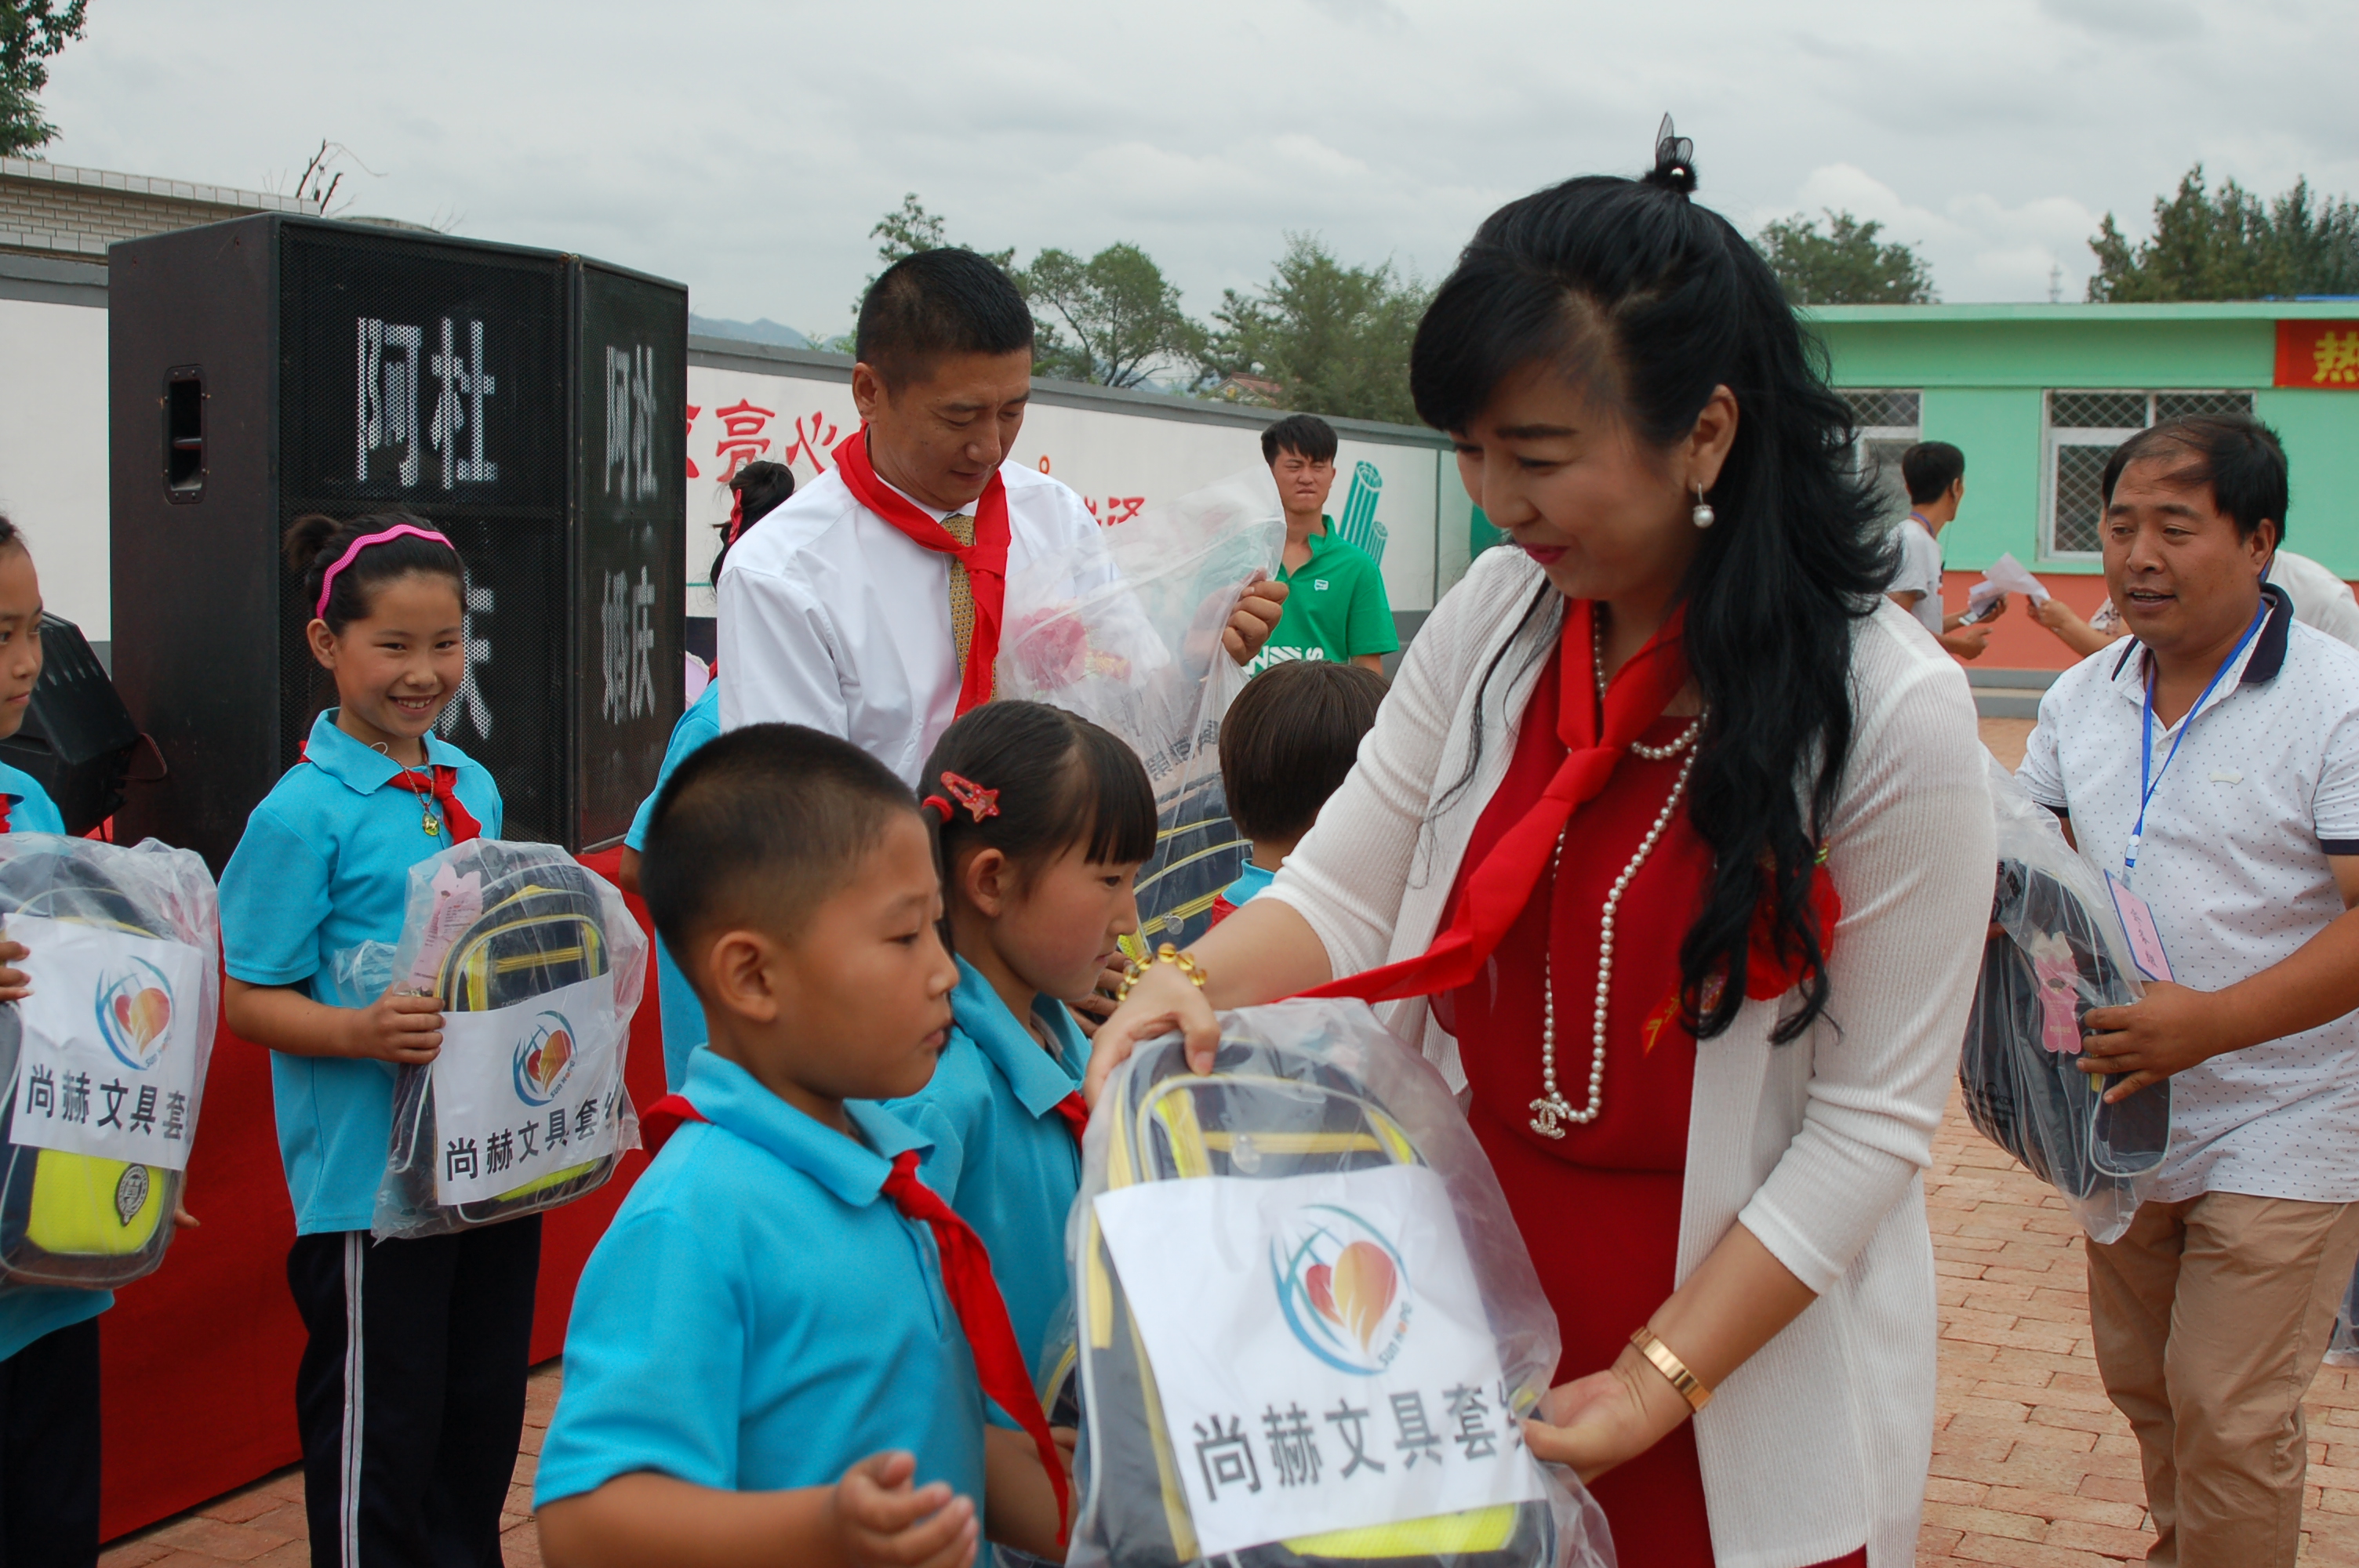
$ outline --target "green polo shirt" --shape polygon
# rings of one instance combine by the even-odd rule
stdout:
[[[1332,519],[1322,517],[1321,531],[1308,536],[1311,557],[1299,568],[1289,572],[1281,567],[1277,579],[1290,588],[1282,616],[1262,653],[1248,665],[1247,675],[1256,674],[1272,664],[1292,659],[1321,659],[1338,663],[1360,655],[1390,654],[1400,646],[1378,564],[1363,550],[1333,535]]]

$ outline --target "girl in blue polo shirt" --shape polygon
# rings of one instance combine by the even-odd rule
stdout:
[[[99,1536],[100,1453],[98,1316],[114,1303],[111,1292],[30,1286],[0,1293],[0,1563],[94,1562]],[[0,739],[18,732],[42,666],[40,590],[31,557],[16,525],[0,515]],[[64,834],[60,812],[35,778],[0,762],[0,831]],[[27,975],[12,966],[28,956],[23,944],[0,940],[0,1002],[14,1002],[30,993]]]
[[[1026,1362],[1038,1372],[1049,1324],[1066,1297],[1065,1224],[1081,1180],[1080,1133],[1087,1119],[1079,1097],[1090,1049],[1067,1004],[1087,999],[1119,957],[1118,939],[1138,929],[1134,878],[1156,844],[1157,818],[1151,782],[1129,746],[1102,728],[1047,705],[1006,700],[979,708],[954,722],[937,745],[920,782],[938,828],[947,924],[959,968],[951,1033],[931,1083],[895,1108],[934,1143],[926,1178],[984,1238]]]
[[[276,1119],[298,1230],[287,1271],[309,1335],[296,1388],[313,1562],[497,1564],[499,1520],[518,1446],[539,1243],[538,1216],[432,1238],[372,1241],[368,1233],[387,1150],[397,1067],[432,1061],[441,1042],[440,1004],[430,996],[339,994],[331,957],[364,941],[396,942],[403,926],[409,868],[456,842],[501,830],[501,796],[485,770],[431,732],[465,676],[462,563],[447,539],[412,516],[391,512],[342,522],[314,514],[288,529],[285,556],[314,615],[305,631],[313,657],[332,676],[339,705],[316,719],[299,761],[255,810],[220,882],[227,1022],[238,1035],[271,1049]]]

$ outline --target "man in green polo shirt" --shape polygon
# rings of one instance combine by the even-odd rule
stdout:
[[[1286,516],[1287,537],[1278,580],[1290,588],[1283,615],[1262,652],[1246,667],[1249,676],[1277,662],[1297,659],[1347,661],[1381,673],[1383,655],[1396,651],[1399,644],[1378,564],[1358,547],[1335,535],[1322,510],[1336,476],[1337,436],[1332,426],[1311,415],[1291,415],[1271,425],[1262,434],[1262,448],[1277,484]]]

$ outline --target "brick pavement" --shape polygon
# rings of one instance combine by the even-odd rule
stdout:
[[[2151,1541],[2133,1437],[2103,1392],[2092,1357],[2079,1230],[2059,1197],[1973,1130],[1952,1098],[1926,1181],[1940,1281],[1941,1331],[1937,1432],[1918,1563],[2039,1568],[2095,1568],[2140,1560]],[[102,1568],[214,1568],[225,1563],[293,1568],[307,1563],[298,1475],[288,1470],[128,1539],[103,1554]],[[2359,1369],[2321,1371],[2306,1406],[2310,1435],[2304,1563],[2359,1568]],[[529,1484],[560,1379],[554,1362],[532,1374],[526,1428],[503,1539],[507,1564],[538,1568],[538,1539],[529,1514]],[[2029,720],[1984,720],[1984,738],[2010,766],[2019,760]]]

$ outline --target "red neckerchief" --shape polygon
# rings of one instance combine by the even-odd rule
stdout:
[[[9,795],[0,795],[0,835],[12,831],[10,824],[10,813],[16,798]]]
[[[457,768],[445,764],[429,764],[430,799],[440,806],[453,843],[463,843],[481,837],[481,825],[456,795]],[[415,776],[414,771],[396,762],[400,782],[419,798],[422,811],[429,796],[429,786]],[[299,763],[310,763],[307,740],[299,749]],[[5,831],[5,807],[0,807],[0,831]]]
[[[1602,727],[1597,711],[1592,660],[1593,603],[1582,600],[1571,605],[1560,641],[1561,690],[1557,729],[1568,753],[1538,802],[1466,876],[1455,918],[1422,955],[1318,987],[1301,994],[1385,1001],[1454,989],[1472,981],[1524,909],[1553,858],[1558,839],[1579,806],[1602,792],[1629,743],[1658,718],[1689,678],[1680,646],[1683,610],[1675,610],[1644,647],[1614,676],[1604,697]]]
[[[1090,1115],[1086,1103],[1080,1092],[1072,1092],[1059,1102],[1054,1108],[1068,1124],[1077,1146],[1083,1141]],[[0,817],[0,830],[5,830],[5,817]]]
[[[919,1152],[910,1149],[895,1156],[882,1190],[905,1217],[926,1224],[935,1240],[944,1288],[969,1343],[984,1393],[1020,1423],[1033,1440],[1056,1496],[1060,1510],[1060,1544],[1065,1541],[1070,1502],[1068,1480],[994,1275],[985,1246],[968,1223],[918,1177]],[[666,1095],[640,1117],[641,1139],[652,1156],[683,1122],[708,1120],[684,1096]]]
[[[842,481],[863,505],[922,547],[955,558],[967,568],[975,616],[956,713],[961,715],[991,699],[1001,631],[1011,529],[1003,475],[995,470],[974,506],[975,535],[973,546],[961,546],[940,523],[877,478],[868,455],[864,426],[841,443],[832,454]]]

